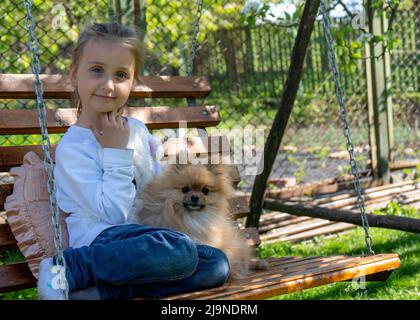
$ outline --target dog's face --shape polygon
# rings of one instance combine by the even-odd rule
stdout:
[[[191,214],[206,211],[206,209],[213,209],[218,206],[221,202],[230,198],[233,194],[233,189],[231,183],[230,178],[225,171],[223,165],[174,165],[169,169],[168,176],[168,187],[173,190],[168,193],[174,198],[176,205],[176,209],[178,213]]]

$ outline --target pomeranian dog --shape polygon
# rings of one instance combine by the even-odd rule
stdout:
[[[230,178],[226,172],[223,165],[194,165],[190,164],[182,165],[177,164],[167,166],[161,175],[147,184],[140,195],[143,201],[143,209],[137,213],[137,219],[141,224],[165,227],[179,231],[191,237],[196,243],[210,245],[223,251],[226,255],[230,264],[232,277],[240,277],[246,275],[249,269],[253,251],[247,244],[245,237],[241,234],[234,220],[229,215],[229,206],[228,199],[234,195],[234,190]]]

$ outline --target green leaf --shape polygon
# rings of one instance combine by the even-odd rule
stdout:
[[[384,36],[380,35],[375,35],[371,38],[371,42],[373,43],[377,43],[383,41],[384,41]]]
[[[359,49],[363,47],[363,44],[360,42],[356,41],[352,41],[351,43],[351,47],[354,49]]]
[[[358,52],[354,52],[353,54],[352,52],[351,58],[356,59],[360,59],[362,58],[362,54]]]

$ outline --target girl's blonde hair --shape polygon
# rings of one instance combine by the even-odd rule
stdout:
[[[81,33],[72,53],[72,62],[76,69],[77,69],[79,63],[85,46],[90,40],[101,39],[106,39],[115,41],[129,49],[133,55],[135,60],[134,75],[134,79],[135,83],[139,80],[140,72],[144,62],[142,43],[140,42],[138,34],[130,28],[114,22],[108,22],[106,23],[96,23],[87,26],[83,32]],[[82,106],[78,93],[77,94],[77,87],[72,96],[72,107],[77,109],[77,118],[80,115]]]

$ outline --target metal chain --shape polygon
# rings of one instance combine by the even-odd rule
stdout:
[[[358,197],[358,205],[361,215],[361,219],[365,234],[365,240],[368,251],[368,255],[373,255],[375,254],[372,248],[373,241],[369,233],[369,226],[365,208],[364,197],[362,193],[360,181],[360,173],[354,155],[354,147],[351,140],[348,116],[343,96],[343,91],[340,84],[340,76],[334,51],[333,41],[330,29],[326,6],[323,0],[321,0],[321,6],[322,20],[324,28],[326,41],[328,49],[328,54],[333,73],[333,77],[335,85],[335,92],[338,99],[341,111],[341,116],[344,128],[344,135],[347,141],[347,148],[350,158],[351,171],[354,177],[354,184]]]
[[[203,5],[203,0],[199,0],[198,5],[196,16],[196,19],[194,27],[194,31],[192,40],[192,44],[190,48],[189,57],[187,65],[187,75],[191,77],[193,70],[193,62],[195,57],[198,41],[199,25],[202,13]]]
[[[61,289],[64,299],[68,300],[68,284],[65,276],[66,264],[63,256],[62,235],[60,220],[60,212],[56,200],[54,185],[53,170],[54,165],[50,153],[51,144],[48,134],[46,116],[46,107],[43,98],[44,87],[40,77],[41,65],[37,54],[39,50],[39,43],[35,34],[34,35],[35,24],[35,20],[31,13],[31,9],[33,0],[23,0],[23,4],[26,10],[26,15],[25,24],[30,36],[28,43],[29,48],[32,54],[31,63],[31,69],[35,76],[34,90],[36,95],[36,100],[39,122],[42,138],[42,147],[44,158],[44,166],[48,176],[47,185],[49,195],[50,207],[52,211],[52,219],[54,243],[57,254],[55,259],[58,266],[59,266],[58,271],[60,279],[57,289]]]
[[[187,76],[192,76],[194,60],[198,43],[198,37],[200,21],[202,13],[203,5],[203,0],[199,0],[197,6],[197,10],[196,17],[192,39],[192,43],[190,49],[188,61],[186,66],[187,70]],[[208,134],[205,128],[197,128],[198,133],[200,137],[207,137]],[[193,107],[197,106],[196,98],[187,98],[188,104],[189,107]]]

